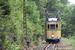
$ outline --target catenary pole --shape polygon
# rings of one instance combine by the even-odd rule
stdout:
[[[25,35],[24,37],[26,40],[27,42],[27,22],[26,11],[26,0],[23,0],[23,31]]]

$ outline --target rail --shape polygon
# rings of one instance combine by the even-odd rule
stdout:
[[[51,43],[47,45],[41,50],[49,50],[54,49],[52,50],[57,50],[58,49],[58,45],[57,44],[53,44]],[[51,48],[51,49],[50,49],[50,48]]]

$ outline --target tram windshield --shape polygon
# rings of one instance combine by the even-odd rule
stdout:
[[[50,25],[50,29],[53,30],[55,29],[55,24],[51,24],[53,25]]]

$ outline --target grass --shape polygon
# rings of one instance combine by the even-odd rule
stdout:
[[[70,42],[75,48],[75,39],[73,40],[71,40]]]
[[[75,49],[75,39],[70,39],[62,37],[64,39],[70,42],[73,46]]]

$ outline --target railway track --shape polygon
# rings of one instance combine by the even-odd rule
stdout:
[[[53,42],[53,41],[49,43],[47,42],[43,42],[45,43],[39,44],[42,46],[38,46],[37,48],[34,48],[34,50],[75,50],[75,48],[70,44],[71,43],[65,40],[63,38],[62,41],[58,43],[57,42]]]
[[[51,43],[49,44],[42,49],[43,50],[57,50],[58,49],[58,45],[57,44],[53,44]]]

